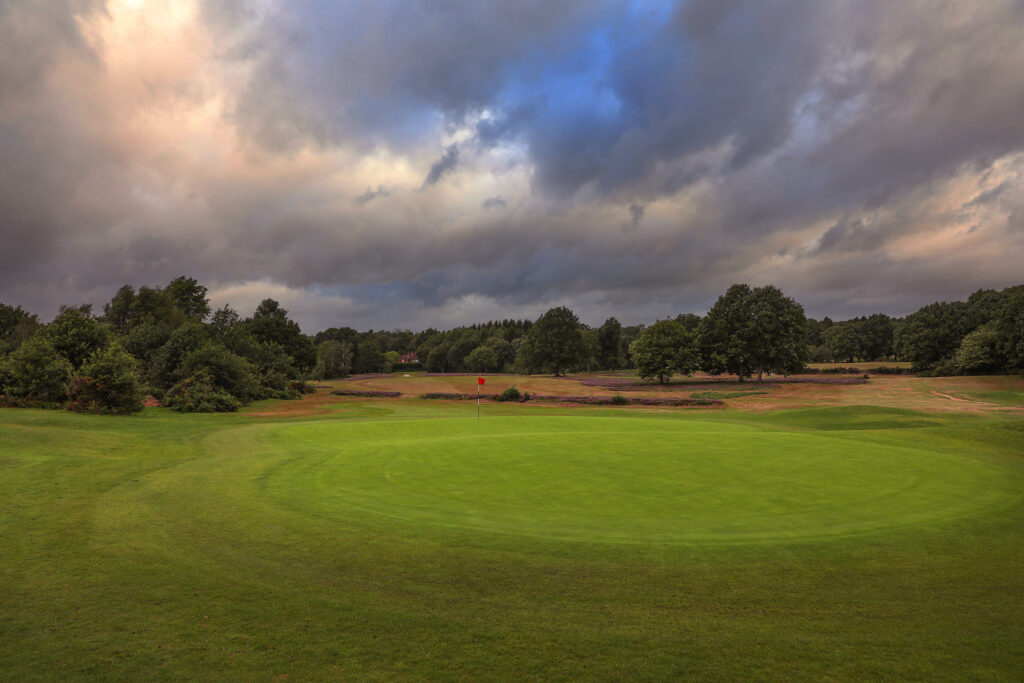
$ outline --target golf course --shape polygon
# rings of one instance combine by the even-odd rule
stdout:
[[[540,679],[1013,680],[1024,667],[1024,431],[1020,380],[1011,378],[936,380],[901,377],[848,386],[805,385],[744,393],[722,406],[653,408],[485,402],[477,420],[475,402],[331,397],[324,388],[298,402],[261,401],[237,414],[183,414],[156,407],[130,418],[37,410],[0,410],[0,666],[7,680],[168,678],[186,680]],[[417,388],[471,380],[412,376],[406,384]]]

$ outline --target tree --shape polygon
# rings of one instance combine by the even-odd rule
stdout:
[[[166,389],[181,378],[180,367],[186,356],[207,344],[210,339],[210,332],[206,326],[197,322],[192,322],[181,326],[172,332],[167,340],[153,355],[150,371],[149,380],[158,387]]]
[[[803,366],[808,354],[806,343],[807,325],[802,306],[771,285],[752,289],[747,284],[737,284],[729,288],[717,301],[700,324],[697,339],[702,369],[713,375],[725,372],[737,375],[740,381],[756,373],[760,382],[765,372],[794,372]]]
[[[377,340],[371,337],[362,341],[358,346],[358,364],[357,371],[360,373],[375,373],[383,371],[386,363],[386,359]]]
[[[307,371],[316,364],[316,352],[311,340],[302,334],[298,324],[288,318],[287,312],[274,300],[269,298],[262,301],[251,318],[244,321],[243,326],[258,342],[273,342],[281,345],[294,360],[298,370]]]
[[[464,360],[465,367],[472,372],[492,372],[497,368],[499,363],[496,352],[488,346],[478,346]]]
[[[446,372],[448,365],[448,356],[449,346],[446,341],[431,350],[426,358],[426,362],[425,366],[428,371],[433,372]]]
[[[121,287],[110,301],[104,305],[104,321],[116,332],[123,335],[128,331],[134,302],[136,297],[134,287],[126,284]]]
[[[209,322],[209,326],[214,333],[219,336],[224,336],[240,323],[240,317],[238,313],[228,305],[225,305],[213,313]]]
[[[953,365],[956,372],[960,374],[986,374],[1000,370],[998,345],[1000,339],[994,325],[983,325],[964,337],[953,357]]]
[[[683,327],[693,335],[695,335],[701,320],[700,316],[690,313],[686,313],[684,314],[680,314],[676,316],[675,321],[683,325]]]
[[[974,329],[965,302],[938,302],[923,307],[916,312],[903,319],[896,327],[896,346],[898,357],[911,361],[914,371],[934,369],[940,362],[951,358],[965,336]]]
[[[850,362],[854,362],[856,358],[865,356],[864,342],[854,323],[844,322],[832,326],[825,331],[822,336],[825,345],[831,350],[833,357]]]
[[[551,309],[541,316],[531,328],[527,336],[527,342],[520,348],[520,355],[524,354],[524,365],[531,368],[550,368],[555,376],[561,376],[565,370],[574,366],[582,359],[585,350],[579,319],[571,310],[565,307],[557,307]]]
[[[62,403],[65,399],[73,368],[68,360],[60,354],[49,340],[38,335],[29,339],[1,363],[0,376],[3,381],[2,392],[9,402],[13,399],[31,402]]]
[[[515,351],[512,343],[499,336],[492,336],[487,341],[486,346],[490,347],[494,352],[497,359],[495,370],[501,370],[515,362]]]
[[[187,354],[176,372],[181,381],[201,373],[215,389],[231,395],[244,405],[259,396],[259,386],[254,376],[253,367],[248,361],[215,343],[208,343]]]
[[[597,357],[598,365],[604,369],[616,369],[622,366],[622,326],[616,318],[610,317],[597,329]]]
[[[328,339],[318,345],[317,354],[317,371],[316,376],[326,379],[332,379],[349,376],[351,369],[352,344],[340,342],[335,339]]]
[[[26,311],[20,306],[10,306],[0,302],[0,356],[16,349],[40,327],[37,316]]]
[[[201,285],[193,278],[188,278],[180,276],[170,282],[166,289],[178,308],[191,319],[202,321],[210,314],[209,300],[206,298],[207,288]]]
[[[447,367],[452,371],[458,371],[466,369],[465,360],[480,344],[477,334],[472,329],[467,329],[451,340],[448,349]]]
[[[1016,286],[1003,291],[1001,303],[995,313],[991,324],[995,334],[995,350],[1000,363],[1001,370],[1007,372],[1024,371],[1024,286]]]
[[[82,412],[97,412],[121,414],[128,414],[142,410],[142,397],[136,374],[137,362],[130,354],[117,344],[112,344],[105,349],[95,352],[82,366],[67,391],[69,409]]]
[[[878,313],[863,319],[859,324],[859,331],[863,346],[863,357],[867,360],[876,360],[885,358],[893,354],[894,326],[891,318],[884,314]]]
[[[645,328],[629,347],[630,354],[641,378],[648,381],[656,379],[663,385],[675,374],[691,375],[698,365],[693,343],[693,335],[683,324],[675,320],[662,320],[649,327]]]
[[[107,329],[97,320],[80,308],[72,308],[64,307],[56,318],[42,330],[42,334],[64,358],[68,360],[75,369],[79,368],[85,360],[95,352],[104,348],[110,343],[111,336]]]

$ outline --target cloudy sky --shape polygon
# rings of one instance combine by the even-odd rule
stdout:
[[[722,0],[606,2],[599,0],[450,0],[339,2],[331,0],[0,0],[0,301],[21,304],[49,319],[61,303],[106,302],[121,284],[161,284],[184,273],[208,285],[213,300],[248,314],[262,297],[278,298],[309,333],[333,325],[373,328],[448,326],[493,318],[535,316],[553,304],[568,304],[592,325],[612,314],[631,324],[686,311],[703,312],[730,283],[777,284],[819,318],[882,311],[901,315],[934,300],[963,298],[976,289],[1024,283],[1024,1]]]

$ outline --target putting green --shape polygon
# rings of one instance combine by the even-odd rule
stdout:
[[[556,416],[350,423],[324,422],[276,427],[260,437],[259,451],[276,454],[275,466],[261,478],[265,493],[278,502],[323,517],[349,518],[362,512],[411,524],[572,541],[623,543],[714,544],[776,542],[874,533],[974,515],[1009,503],[1021,494],[1018,476],[978,458],[866,440],[861,432],[774,431],[721,422]]]

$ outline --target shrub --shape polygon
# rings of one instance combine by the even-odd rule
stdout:
[[[179,377],[190,378],[201,372],[207,377],[210,384],[219,392],[230,395],[243,405],[260,396],[261,389],[253,375],[253,368],[249,362],[219,345],[210,343],[186,355],[178,370]]]
[[[499,401],[519,401],[522,397],[522,396],[518,389],[514,386],[510,386],[501,393],[498,398]]]
[[[624,396],[616,394],[611,399],[611,403],[614,405],[629,405],[629,399]]]
[[[142,410],[142,394],[136,377],[137,361],[120,346],[113,345],[104,350],[97,351],[84,362],[78,374],[73,380],[67,392],[68,402],[68,409],[78,412],[95,412],[121,414],[128,414]]]
[[[108,330],[97,320],[83,310],[75,308],[61,310],[63,311],[40,333],[53,345],[57,352],[69,361],[73,368],[79,368],[94,352],[104,349],[110,342],[111,336]]]
[[[524,392],[522,397],[519,402],[525,402],[531,400],[531,396],[528,392]]]
[[[301,380],[294,380],[288,383],[288,390],[300,394],[310,394],[316,391],[315,385],[309,381]]]
[[[71,377],[72,367],[69,361],[60,355],[53,345],[46,339],[37,335],[24,343],[5,360],[0,375],[4,382],[3,391],[7,403],[18,405],[59,404],[64,402]]]
[[[235,397],[214,385],[211,375],[206,371],[200,370],[177,384],[168,391],[164,399],[164,405],[174,410],[182,412],[233,412],[238,410],[239,402]]]

